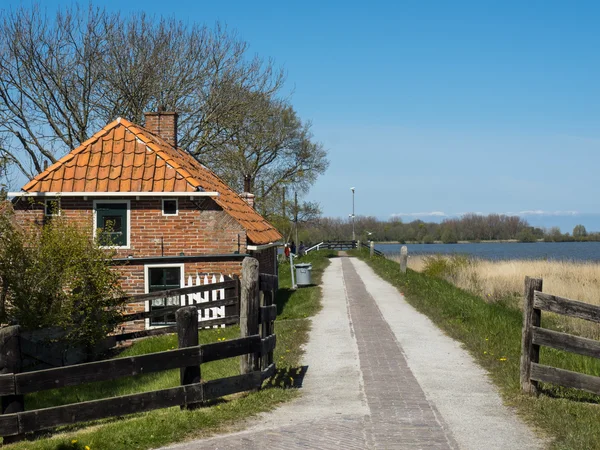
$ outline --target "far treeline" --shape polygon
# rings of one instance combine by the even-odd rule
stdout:
[[[570,232],[562,233],[558,226],[548,229],[530,226],[528,222],[520,217],[495,214],[486,215],[468,214],[456,219],[447,219],[440,223],[426,222],[419,220],[405,223],[399,218],[393,218],[387,221],[381,221],[374,217],[360,216],[355,217],[354,227],[356,240],[364,240],[430,243],[438,242],[449,243],[456,243],[460,241],[469,241],[473,242],[484,241],[516,240],[522,242],[537,242],[600,241],[600,232],[588,233],[584,225],[578,225]],[[298,238],[306,243],[316,243],[327,240],[352,240],[352,221],[347,219],[333,218],[316,218],[299,225]]]

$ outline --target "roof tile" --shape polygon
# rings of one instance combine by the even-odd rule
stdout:
[[[41,173],[23,187],[24,192],[73,192],[77,191],[94,192],[192,192],[199,189],[220,194],[213,200],[247,230],[248,239],[255,244],[266,244],[281,239],[280,233],[253,209],[215,174],[192,157],[189,153],[173,147],[165,141],[147,130],[124,119],[118,119],[105,127],[89,139]]]

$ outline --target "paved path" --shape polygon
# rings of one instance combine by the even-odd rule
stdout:
[[[330,449],[483,449],[543,448],[543,443],[505,407],[484,372],[456,342],[441,333],[431,322],[408,305],[396,289],[376,276],[366,264],[353,258],[335,258],[323,276],[324,308],[313,320],[311,339],[306,348],[305,360],[308,368],[300,399],[261,416],[245,431],[168,447],[174,450],[219,449],[293,449],[297,448]]]

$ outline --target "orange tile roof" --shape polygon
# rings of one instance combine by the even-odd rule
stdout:
[[[200,163],[184,150],[175,148],[162,139],[142,127],[123,119],[119,119],[109,124],[78,147],[39,174],[21,189],[28,192],[191,192],[199,190],[220,193],[214,199],[216,203],[234,218],[246,230],[248,238],[253,244],[259,245],[279,241],[282,237],[279,232],[214,173]]]

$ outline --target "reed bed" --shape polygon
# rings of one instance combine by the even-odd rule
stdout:
[[[458,255],[446,256],[436,255],[420,256],[409,256],[408,267],[413,270],[444,278],[460,288],[480,296],[487,301],[513,300],[513,304],[521,305],[525,276],[543,278],[543,291],[552,294],[600,306],[600,264],[593,262],[530,260],[484,260]],[[557,328],[596,339],[600,338],[600,325],[556,315]],[[391,259],[398,260],[400,256],[392,256]]]

